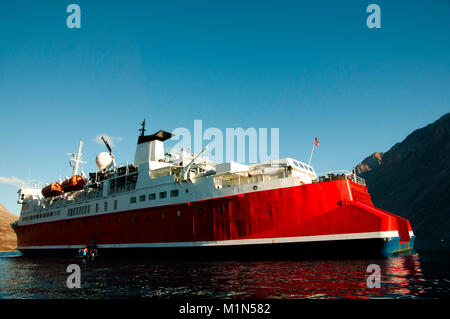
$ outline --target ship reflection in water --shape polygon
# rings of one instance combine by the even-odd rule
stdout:
[[[188,261],[114,260],[105,260],[85,261],[77,259],[56,259],[52,258],[34,259],[22,257],[0,257],[0,298],[148,298],[157,297],[170,298],[174,297],[197,298],[273,298],[288,299],[311,298],[438,298],[450,292],[449,277],[446,272],[433,273],[433,268],[428,268],[428,275],[422,271],[421,257],[416,253],[410,255],[378,259],[336,260],[290,261],[210,261],[206,262]],[[66,267],[74,262],[81,266],[81,289],[70,289],[66,287],[67,276]],[[367,266],[371,264],[378,264],[381,270],[381,288],[367,288]]]

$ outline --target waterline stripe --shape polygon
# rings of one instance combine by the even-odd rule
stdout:
[[[268,238],[246,239],[225,240],[217,241],[178,242],[148,243],[136,243],[114,244],[98,244],[97,248],[135,248],[168,247],[196,247],[219,246],[244,245],[265,244],[290,243],[341,240],[370,239],[399,237],[398,231],[387,231],[383,232],[377,232],[355,233],[343,234],[325,235],[311,236],[289,237]],[[56,245],[54,246],[25,246],[17,247],[18,250],[31,249],[74,249],[83,248],[86,246],[80,245]]]

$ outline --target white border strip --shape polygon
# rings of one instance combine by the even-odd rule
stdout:
[[[343,234],[325,235],[311,236],[289,237],[267,238],[245,239],[214,241],[181,242],[146,243],[108,244],[100,244],[96,246],[99,248],[131,248],[172,247],[195,247],[218,246],[246,245],[263,244],[291,243],[300,242],[330,241],[339,240],[371,239],[380,238],[386,238],[399,237],[398,231],[386,231],[384,232],[377,232],[355,233]],[[83,248],[86,246],[80,245],[56,245],[54,246],[27,246],[17,247],[18,250],[33,249],[72,249]]]
[[[350,201],[353,201],[353,198],[351,190],[349,185],[349,181],[347,178],[346,182],[350,198]]]

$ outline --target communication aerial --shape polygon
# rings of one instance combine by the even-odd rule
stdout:
[[[112,150],[109,144],[103,136],[101,138],[105,144],[109,152],[110,153],[104,152],[102,152],[97,155],[96,162],[97,165],[100,170],[105,170],[112,166],[114,166],[113,167],[115,171],[116,167],[114,156],[112,152]]]
[[[73,176],[77,175],[79,164],[83,164],[88,162],[86,162],[81,160],[82,154],[81,149],[82,151],[83,142],[81,139],[80,141],[77,153],[67,153],[67,155],[71,155],[72,157],[72,159],[70,159],[69,164],[72,168],[72,174]],[[75,164],[73,165],[72,166],[72,161]]]

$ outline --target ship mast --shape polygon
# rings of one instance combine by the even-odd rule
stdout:
[[[142,128],[138,130],[141,131],[141,136],[145,136],[145,130],[146,132],[145,127],[145,118],[144,120],[141,124]]]
[[[81,139],[80,141],[77,153],[76,154],[72,153],[68,153],[68,155],[72,155],[72,159],[69,161],[74,162],[74,165],[72,167],[72,176],[77,175],[78,167],[80,163],[87,163],[80,160],[82,155],[81,150],[82,150],[83,142]]]

